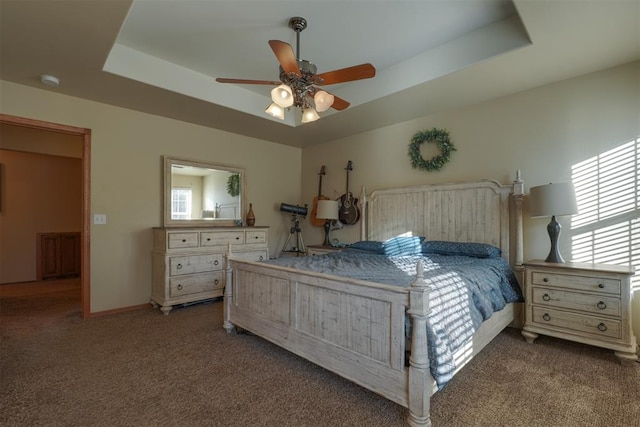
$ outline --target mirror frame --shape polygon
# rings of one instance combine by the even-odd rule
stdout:
[[[244,168],[236,166],[224,164],[207,162],[169,156],[163,156],[164,167],[163,180],[163,221],[164,227],[234,227],[238,226],[237,220],[241,220],[244,225],[245,212],[247,208],[246,183],[246,174]],[[175,164],[208,169],[215,169],[240,174],[240,218],[234,219],[201,219],[177,220],[171,218],[171,200],[172,178],[172,168]]]

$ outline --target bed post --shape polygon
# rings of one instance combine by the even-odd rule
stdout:
[[[515,236],[515,259],[512,264],[514,271],[517,275],[518,280],[522,283],[524,278],[522,275],[523,273],[523,219],[522,210],[524,195],[524,182],[521,177],[521,171],[517,169],[516,178],[513,183],[513,191],[512,195],[514,204]]]
[[[361,216],[360,240],[368,240],[367,233],[367,224],[368,220],[367,211],[367,198],[365,188],[363,185],[359,201]]]
[[[229,335],[234,331],[234,326],[230,319],[230,313],[232,301],[232,270],[230,258],[231,258],[231,245],[229,242],[227,251],[225,255],[225,272],[226,278],[224,291],[223,296],[224,299],[223,304],[223,308],[224,312],[223,317],[223,326]]]
[[[408,422],[411,427],[426,426],[431,426],[430,413],[431,380],[427,344],[427,318],[429,303],[428,287],[424,277],[424,273],[422,261],[418,261],[416,269],[416,278],[410,288],[410,306],[408,312],[412,320],[412,333],[408,391],[409,395],[408,404],[409,413]]]

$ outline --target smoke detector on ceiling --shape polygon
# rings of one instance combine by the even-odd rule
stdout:
[[[60,81],[57,77],[49,75],[43,74],[40,79],[41,83],[45,85],[55,87],[59,85]]]

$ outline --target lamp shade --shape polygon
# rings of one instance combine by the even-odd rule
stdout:
[[[338,219],[339,209],[339,205],[338,201],[330,200],[318,200],[317,205],[317,212],[316,217],[320,219],[326,219],[333,220]]]
[[[319,119],[320,118],[318,114],[314,108],[309,107],[309,108],[304,109],[302,113],[302,118],[301,122],[303,123],[307,123],[315,121]]]
[[[284,120],[284,108],[280,106],[275,103],[271,103],[267,109],[264,111],[268,114],[281,120]]]
[[[329,109],[333,103],[335,98],[334,95],[322,90],[319,91],[314,94],[314,99],[315,107],[317,112],[323,112]]]
[[[294,97],[291,88],[288,86],[283,84],[271,90],[271,95],[273,102],[282,107],[287,108],[294,104]]]
[[[533,187],[530,190],[531,217],[537,217],[571,215],[578,213],[575,191],[574,187],[572,183],[556,183]]]

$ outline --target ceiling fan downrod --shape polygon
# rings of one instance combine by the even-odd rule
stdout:
[[[296,32],[296,57],[299,62],[300,60],[300,32],[304,30],[307,26],[307,20],[301,17],[292,17],[289,21],[289,27]]]

